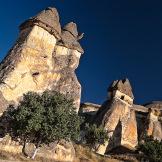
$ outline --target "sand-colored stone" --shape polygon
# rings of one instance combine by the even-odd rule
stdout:
[[[17,104],[20,100],[24,93],[31,91],[41,93],[46,90],[55,90],[68,96],[74,99],[74,103],[78,111],[80,104],[81,90],[81,86],[76,77],[75,70],[78,67],[81,54],[73,44],[77,42],[77,46],[79,43],[76,34],[73,38],[72,41],[68,42],[68,46],[60,44],[61,40],[61,36],[59,20],[58,14],[56,8],[48,8],[34,17],[24,22],[20,27],[20,32],[19,37],[12,49],[9,52],[7,56],[0,65],[0,81],[1,79],[0,88],[0,114],[6,109],[8,105],[12,103]],[[77,26],[76,25],[72,28],[69,29],[72,30],[77,34]],[[63,39],[67,40],[66,35]],[[71,33],[67,31],[65,32]]]
[[[122,82],[118,81],[120,84],[120,88],[116,89],[117,87],[114,89],[110,87],[110,100],[106,101],[101,107],[96,114],[94,118],[94,122],[98,124],[102,124],[107,132],[108,134],[109,140],[103,145],[99,145],[101,146],[97,147],[96,152],[101,153],[99,154],[104,154],[112,150],[113,149],[121,146],[131,150],[134,150],[138,143],[137,126],[135,112],[132,107],[133,107],[133,100],[132,96],[133,96],[132,92],[130,92],[131,89],[130,84],[125,84],[125,81],[123,84],[124,87],[122,87]],[[130,93],[130,96],[126,95]],[[128,93],[125,94],[124,91]],[[128,88],[128,91],[127,89],[123,88]],[[124,86],[127,85],[128,87]],[[121,89],[122,91],[119,90]]]
[[[7,135],[3,138],[4,139],[0,141],[0,150],[3,151],[11,153],[16,154],[22,153],[22,150],[23,146],[19,144],[20,143],[12,140],[11,141],[11,137]]]
[[[101,106],[102,105],[91,103],[81,103],[80,110],[79,109],[80,113],[85,113],[95,115],[97,111],[98,111]]]
[[[151,136],[155,139],[161,141],[162,139],[162,123],[160,115],[161,115],[160,111],[156,109],[150,109],[147,118],[145,125],[145,129],[146,128],[143,132],[144,133],[146,133],[146,135]]]
[[[0,112],[1,116],[9,104],[18,104],[22,98],[23,94],[30,91],[40,93],[44,92],[46,90],[54,90],[64,94],[73,99],[76,109],[77,113],[80,105],[81,91],[81,86],[76,76],[75,71],[79,64],[80,57],[83,52],[83,50],[78,41],[81,38],[77,30],[77,25],[74,23],[68,23],[66,31],[63,28],[61,32],[61,26],[59,22],[59,16],[56,9],[49,7],[20,25],[20,31],[19,36],[15,44],[1,63],[0,66]],[[69,162],[74,160],[75,155],[75,151],[71,142],[64,141],[60,141],[56,146],[50,144],[50,146],[44,146],[40,148],[38,152],[38,156],[44,157],[58,161],[65,161]],[[0,150],[17,154],[21,153],[23,147],[20,143],[13,140],[8,136],[1,138],[0,145]],[[30,146],[25,148],[26,153],[30,156],[32,155],[32,151],[34,148],[32,143]]]
[[[73,162],[73,161],[75,157],[75,150],[72,143],[62,140],[58,143],[51,143],[47,146],[48,145],[41,145],[43,146],[39,148],[36,156],[38,157],[42,157],[48,159],[49,159],[60,162],[64,161],[65,162]],[[17,142],[10,139],[12,138],[7,135],[3,139],[0,143],[0,151],[3,151],[14,154],[22,154],[22,150],[26,156],[31,158],[36,148],[34,144],[30,143],[26,143],[24,148],[19,142]]]
[[[23,45],[23,47],[19,54],[20,54],[20,60],[15,66],[14,70],[8,74],[4,80],[3,79],[3,84],[0,85],[0,90],[7,101],[13,101],[18,102],[19,98],[20,97],[25,93],[29,91],[37,91],[41,92],[48,88],[50,82],[56,79],[56,80],[60,78],[59,74],[53,73],[51,73],[51,69],[53,64],[52,59],[52,55],[56,42],[56,38],[43,29],[37,26],[34,26],[32,30],[30,31],[29,36],[26,40]],[[47,55],[47,58],[44,58],[43,55]],[[39,75],[34,75],[35,73],[39,73]]]

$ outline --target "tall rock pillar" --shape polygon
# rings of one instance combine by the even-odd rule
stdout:
[[[135,112],[132,108],[133,106],[133,100],[134,98],[132,92],[131,86],[128,79],[123,79],[125,80],[120,80],[114,81],[110,87],[109,88],[109,99],[99,110],[96,115],[95,119],[98,124],[102,124],[107,132],[108,133],[109,141],[107,141],[105,145],[99,145],[96,151],[100,154],[105,154],[105,153],[116,149],[117,148],[121,147],[125,149],[134,150],[138,142],[137,137],[137,125],[136,121]]]
[[[83,52],[82,48],[78,42],[80,36],[77,32],[76,24],[70,22],[62,31],[59,21],[59,16],[57,10],[54,8],[49,7],[35,16],[26,21],[20,25],[20,32],[19,37],[13,47],[5,58],[0,65],[0,114],[4,111],[8,105],[12,103],[17,104],[22,97],[24,93],[31,91],[41,93],[46,90],[55,90],[60,92],[66,94],[74,99],[74,103],[78,112],[80,100],[81,87],[79,83],[75,74],[75,70],[79,64],[79,60],[80,56]],[[74,37],[70,37],[70,34],[74,35]],[[63,56],[63,57],[67,59],[59,59]],[[63,34],[66,32],[69,34]]]
[[[61,76],[60,80],[58,82],[56,87],[55,85],[56,90],[61,92],[62,93],[68,93],[70,97],[74,99],[74,103],[77,108],[77,112],[78,111],[80,106],[81,90],[81,86],[79,82],[75,73],[76,68],[78,67],[80,58],[84,51],[83,50],[78,41],[83,37],[83,34],[79,35],[77,30],[77,26],[75,23],[71,22],[70,22],[62,29],[61,40],[57,42],[54,53],[55,69],[60,72]]]

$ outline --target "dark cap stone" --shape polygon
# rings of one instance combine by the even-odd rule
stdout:
[[[77,27],[76,23],[72,22],[71,22],[67,24],[66,24],[63,29],[64,30],[69,31],[74,37],[78,37],[78,34]]]
[[[118,90],[123,93],[127,95],[133,99],[134,99],[134,96],[132,92],[132,88],[130,83],[128,79],[127,78],[125,79],[119,80],[113,81],[113,82],[108,89],[108,91],[113,92],[111,91]]]
[[[41,27],[50,32],[53,32],[58,35],[61,35],[61,26],[59,20],[59,16],[56,8],[49,7],[39,13],[35,16],[26,21],[22,24],[20,26],[20,30],[21,30],[27,27],[31,26],[35,24]]]
[[[71,22],[67,24],[63,27],[61,37],[61,40],[56,44],[60,45],[65,46],[65,47],[79,51],[80,53],[84,53],[84,51],[79,42],[79,41],[82,37],[83,36],[78,34],[77,25],[75,23]]]

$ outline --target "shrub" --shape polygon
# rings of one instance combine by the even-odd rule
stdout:
[[[148,161],[155,162],[162,162],[162,141],[155,140],[154,141],[152,137],[145,137],[144,141],[142,142],[144,143],[139,144],[139,148],[138,149],[143,152],[145,156],[150,160]]]
[[[42,144],[48,144],[55,141],[59,142],[61,139],[70,140],[74,140],[78,139],[80,132],[80,118],[77,114],[73,105],[73,100],[66,99],[66,96],[57,92],[52,92],[46,91],[42,94],[30,92],[24,95],[22,100],[17,107],[10,106],[4,116],[8,118],[9,124],[7,131],[12,137],[20,140],[25,143],[27,142],[31,142],[35,144],[37,149]],[[36,153],[32,156],[34,157]]]
[[[104,144],[106,140],[108,140],[107,132],[105,131],[102,125],[101,124],[98,128],[96,124],[91,124],[93,125],[87,124],[85,126],[85,140],[88,145],[93,146],[97,144]]]

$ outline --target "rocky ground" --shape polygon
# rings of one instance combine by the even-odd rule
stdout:
[[[134,157],[131,155],[121,155],[105,156],[101,156],[96,154],[91,151],[87,147],[79,146],[81,145],[77,145],[75,146],[76,154],[76,158],[74,162],[121,162],[125,161],[130,162],[138,162],[138,160]],[[16,155],[14,154],[10,154],[6,152],[2,152],[1,150],[0,155],[0,162],[31,162],[31,160],[31,159],[26,158],[21,154]],[[34,162],[53,162],[53,160],[42,158],[37,158],[37,156],[35,160],[32,160]]]

